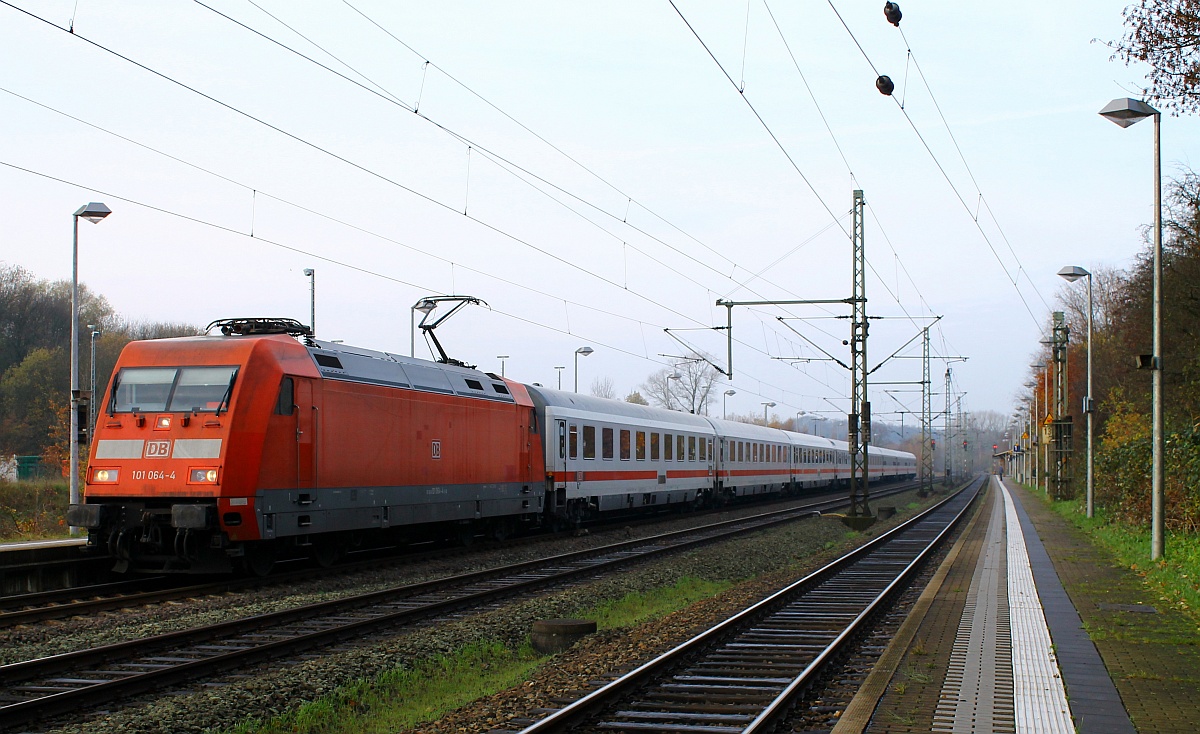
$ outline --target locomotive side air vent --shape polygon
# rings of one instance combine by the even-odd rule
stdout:
[[[330,355],[326,355],[318,353],[314,355],[316,361],[319,366],[337,369],[343,369],[343,365],[338,357]]]

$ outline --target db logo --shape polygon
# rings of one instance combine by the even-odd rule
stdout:
[[[170,454],[170,448],[171,444],[170,440],[157,440],[155,441],[147,441],[144,454],[144,458],[168,458]]]
[[[432,458],[436,460],[441,458],[441,442],[436,440],[432,442]]]

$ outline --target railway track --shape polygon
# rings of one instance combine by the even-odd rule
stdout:
[[[78,711],[151,690],[217,674],[246,665],[293,655],[321,646],[362,636],[370,632],[473,608],[580,577],[591,577],[626,565],[775,526],[844,505],[844,497],[579,552],[407,586],[117,644],[0,666],[0,728],[11,728],[68,711]]]
[[[967,511],[983,482],[977,481],[920,515],[832,563],[522,730],[520,734],[543,734],[568,730],[582,732],[704,732],[708,734],[748,734],[772,731],[844,657],[852,644],[886,608]]]
[[[451,550],[440,548],[382,560],[378,557],[363,561],[354,561],[326,569],[307,568],[303,570],[279,573],[263,579],[226,579],[198,584],[180,584],[180,576],[173,579],[157,576],[27,594],[0,597],[0,629],[21,624],[35,624],[49,620],[88,615],[124,608],[225,593],[309,580],[324,575],[342,575],[365,569],[377,569],[381,563],[410,564],[426,558],[444,558],[448,552],[467,553],[462,547]],[[844,505],[844,495],[839,494],[836,499],[819,501],[804,506],[814,511],[824,511]],[[913,488],[912,482],[883,490],[875,490],[874,497],[880,498]],[[504,546],[547,542],[545,535],[505,541]],[[629,525],[662,521],[662,517],[650,517]]]

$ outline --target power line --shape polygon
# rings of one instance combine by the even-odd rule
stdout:
[[[1019,298],[1040,332],[1044,334],[1044,328],[1034,313],[1019,286],[1019,277],[1025,269],[1009,244],[1009,248],[1017,263],[1017,276],[1010,275],[1008,268],[980,223],[977,215],[973,214],[969,205],[928,143],[901,101],[892,96],[893,101],[906,119],[929,155],[974,223],[984,241],[1014,288]],[[838,10],[832,0],[827,0],[827,2],[845,29],[876,76],[879,76],[878,69]],[[1036,287],[1026,274],[1026,279],[1034,289],[1040,299],[1045,303],[1044,299]],[[982,192],[979,195],[982,200]],[[974,178],[972,173],[972,182]]]
[[[385,94],[388,102],[393,99],[402,107],[417,114],[419,118],[468,146],[468,150],[478,150],[499,167],[506,170],[527,185],[546,196],[615,239],[621,241],[623,246],[632,247],[628,241],[609,231],[539,188],[532,182],[514,173],[514,169],[612,219],[616,219],[616,215],[588,201],[473,140],[418,112],[416,108],[399,101],[396,96],[368,77],[272,14],[266,13],[272,18],[342,64]],[[634,203],[632,198],[556,146],[444,71],[433,65],[465,89],[529,133],[626,198],[630,204]],[[377,96],[380,94],[316,61],[285,44],[233,18],[210,7],[199,0],[194,0],[197,4],[213,12],[219,16],[289,52],[298,56]],[[638,206],[728,262],[736,269],[739,265],[645,207],[639,202]],[[687,253],[642,229],[628,223],[627,216],[620,220],[622,224],[645,236],[684,257],[689,257]],[[638,252],[697,286],[705,287],[702,283],[686,275],[645,251],[634,247]],[[394,40],[413,53],[417,53],[414,49],[369,17],[347,2],[346,4],[386,33]],[[730,280],[741,287],[748,287],[700,260],[692,260],[720,277]],[[765,283],[786,291],[783,287],[762,277]],[[750,290],[761,297],[766,298],[763,294]],[[762,278],[760,270],[756,277]],[[426,65],[433,64],[426,59]]]

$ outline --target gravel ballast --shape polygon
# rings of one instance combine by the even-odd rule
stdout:
[[[742,581],[728,591],[650,623],[627,629],[602,631],[542,665],[525,685],[480,700],[419,728],[421,732],[488,731],[540,707],[552,707],[554,698],[574,693],[598,677],[625,671],[793,580],[843,551],[848,531],[835,519],[820,517],[672,557],[637,565],[617,574],[494,607],[486,611],[385,634],[369,641],[323,651],[301,660],[262,665],[219,680],[169,692],[68,727],[61,731],[105,732],[218,731],[245,719],[260,719],[280,715],[350,683],[454,651],[483,640],[498,641],[514,649],[526,640],[535,620],[577,616],[603,602],[672,585],[685,576],[714,581]],[[13,659],[29,658],[28,650],[73,649],[98,639],[122,639],[195,625],[199,619],[225,619],[448,574],[451,570],[435,564],[387,570],[385,579],[361,574],[274,591],[234,594],[74,620],[23,630],[5,630],[5,656],[14,642],[21,651]],[[465,560],[460,557],[449,561],[455,572],[609,543],[626,535],[649,535],[697,522],[685,517],[659,524],[568,539],[551,547],[536,545]],[[907,494],[886,501],[902,507],[912,498]],[[741,509],[737,514],[757,514],[762,507]]]

